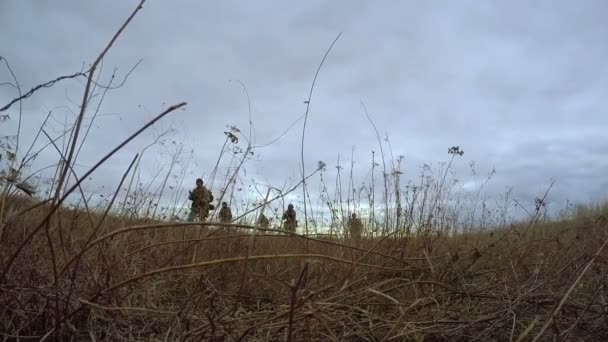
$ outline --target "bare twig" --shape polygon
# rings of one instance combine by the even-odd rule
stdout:
[[[131,14],[117,31],[96,59],[92,64],[88,72],[88,77],[83,96],[80,108],[80,112],[77,117],[75,127],[73,131],[73,135],[69,144],[69,151],[67,155],[67,165],[71,165],[76,148],[80,130],[89,99],[91,88],[93,84],[93,78],[95,71],[107,53],[124,30],[136,15],[143,7],[146,0],[141,0]],[[53,202],[54,204],[58,199],[68,172],[68,167],[65,166],[58,176],[57,186]]]
[[[308,99],[306,102],[306,109],[304,117],[304,121],[302,133],[301,146],[301,173],[303,194],[304,208],[304,213],[305,233],[308,234],[308,217],[306,199],[307,195],[306,184],[306,178],[304,156],[304,143],[305,137],[306,127],[310,105],[315,84],[319,73],[324,63],[324,62],[334,45],[340,37],[342,33],[339,33],[333,41],[325,53],[317,69],[309,92]],[[308,252],[308,245],[307,250]]]
[[[63,80],[86,76],[88,72],[80,72],[65,76],[59,77],[51,81],[38,85],[34,87],[28,92],[17,97],[12,100],[7,104],[1,108],[0,107],[0,112],[3,112],[9,109],[16,103],[25,99],[31,96],[38,90],[42,88],[47,88],[51,87],[56,83]]]
[[[376,134],[379,146],[381,151],[381,155],[383,166],[383,174],[385,193],[385,212],[384,225],[384,229],[383,233],[386,234],[389,230],[389,214],[388,191],[388,177],[387,172],[384,152],[383,147],[379,133],[366,108],[362,100],[360,102],[363,110],[366,116],[373,128]]]
[[[25,247],[38,232],[48,221],[53,214],[71,193],[79,186],[83,179],[85,179],[104,163],[113,155],[120,150],[133,139],[166,115],[186,105],[187,103],[183,102],[168,108],[126,139],[94,165],[94,166],[82,176],[80,182],[76,182],[56,203],[48,214],[36,228],[31,231],[8,260],[7,264],[0,275],[0,283],[4,282],[7,274],[10,270],[13,263]]]

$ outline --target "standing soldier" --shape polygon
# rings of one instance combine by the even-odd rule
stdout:
[[[296,217],[296,213],[294,209],[292,204],[288,204],[288,208],[284,213],[282,219],[285,220],[284,229],[290,232],[295,233],[297,224]]]
[[[356,217],[356,213],[352,213],[351,217],[348,219],[347,224],[348,229],[351,236],[352,237],[356,239],[360,239],[363,226],[363,225],[360,219]]]
[[[203,186],[203,181],[200,177],[196,181],[196,187],[190,191],[189,198],[192,201],[190,214],[187,221],[191,222],[196,219],[202,222],[207,217],[209,208],[209,204],[211,200],[211,192],[207,188]]]
[[[269,226],[270,223],[267,217],[262,213],[259,218],[257,224],[259,226],[266,229],[270,227]]]
[[[222,201],[222,206],[219,213],[220,222],[223,223],[230,223],[232,220],[232,215],[230,207],[228,207],[228,203],[224,201],[223,203]]]

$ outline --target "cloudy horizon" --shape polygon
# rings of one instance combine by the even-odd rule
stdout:
[[[556,180],[548,198],[554,210],[562,209],[566,202],[589,202],[605,200],[608,194],[608,140],[604,137],[608,122],[603,103],[608,87],[608,27],[603,23],[608,3],[591,0],[579,3],[564,1],[502,1],[490,3],[463,1],[457,3],[400,1],[372,2],[355,1],[263,2],[165,2],[148,0],[104,60],[99,83],[107,83],[116,68],[116,84],[129,74],[124,86],[108,92],[77,162],[81,173],[144,123],[170,105],[186,101],[186,108],[171,114],[107,162],[86,184],[88,191],[112,192],[134,155],[155,140],[155,135],[172,128],[164,147],[157,146],[146,152],[141,165],[141,183],[159,182],[157,172],[169,170],[171,157],[181,145],[183,155],[173,172],[186,172],[185,186],[190,187],[197,176],[210,176],[230,126],[237,126],[246,137],[249,133],[249,110],[244,85],[250,98],[254,143],[254,160],[246,161],[241,179],[245,187],[251,180],[281,188],[295,185],[301,176],[300,147],[306,101],[315,72],[328,46],[341,33],[319,74],[310,105],[304,148],[306,174],[314,171],[319,160],[327,164],[326,177],[334,182],[338,157],[346,173],[354,156],[355,184],[363,183],[370,169],[373,150],[379,163],[380,148],[376,135],[362,107],[363,102],[379,132],[387,158],[404,155],[402,185],[418,179],[422,165],[449,161],[448,148],[457,145],[465,151],[452,165],[464,189],[473,192],[493,169],[497,172],[484,187],[485,195],[496,201],[512,186],[514,199],[530,204]],[[38,2],[12,0],[0,2],[0,55],[8,61],[23,90],[81,69],[91,63],[139,1],[87,2],[70,1]],[[60,135],[63,124],[75,118],[85,79],[63,81],[23,101],[22,147],[29,145],[49,110],[53,113],[46,130],[52,138]],[[7,68],[0,61],[0,108],[17,95]],[[34,170],[57,162],[57,153],[49,147],[36,159]],[[16,134],[17,105],[8,110],[11,120],[1,125],[3,135]],[[223,179],[229,165],[227,158],[218,171],[218,179]],[[167,192],[169,201],[185,198],[186,194]],[[316,177],[308,187],[318,195],[319,183]],[[472,176],[469,163],[473,162],[477,174]],[[291,199],[301,201],[301,189]],[[246,148],[242,136],[238,146]],[[37,146],[47,143],[43,136]]]

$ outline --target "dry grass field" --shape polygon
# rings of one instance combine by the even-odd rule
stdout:
[[[43,83],[26,92],[16,79],[5,80],[20,92],[0,108],[1,122],[18,119],[17,144],[1,144],[0,197],[0,341],[608,341],[608,244],[607,206],[581,207],[556,219],[545,216],[545,195],[537,199],[526,220],[508,219],[506,207],[489,212],[478,194],[458,194],[449,168],[464,152],[458,147],[449,148],[450,160],[436,175],[422,174],[421,183],[405,188],[399,184],[402,158],[386,161],[379,133],[380,152],[371,158],[371,182],[363,185],[368,195],[351,195],[354,185],[351,166],[349,191],[328,194],[326,164],[320,161],[317,170],[302,171],[301,182],[279,194],[246,204],[231,224],[182,222],[175,211],[158,209],[173,168],[166,175],[159,191],[151,194],[134,179],[146,146],[131,162],[115,191],[93,207],[81,185],[117,152],[164,117],[187,105],[183,102],[168,107],[114,147],[84,172],[73,170],[107,90],[121,85],[98,83],[99,66],[143,5],[143,0],[85,70]],[[83,94],[73,119],[61,135],[51,137],[44,128],[48,115],[29,149],[19,146],[21,111],[10,119],[4,112],[17,108],[37,92],[74,79],[82,80]],[[304,210],[297,212],[301,221],[296,234],[250,225],[261,206],[282,201],[288,193],[303,190]],[[234,195],[229,186],[243,179],[241,166],[255,153],[253,146],[235,148],[240,132],[236,128],[228,132],[217,165],[229,155],[232,174],[227,174],[223,189],[214,188],[217,202]],[[54,175],[34,194],[30,164],[45,148],[58,154]],[[349,237],[343,221],[351,208],[369,208],[362,238]],[[331,214],[329,234],[312,214],[313,200]],[[312,176],[319,176],[323,187],[318,198],[311,199],[305,185]],[[188,194],[176,193],[174,209],[184,209],[180,203]],[[191,184],[182,173],[177,183]],[[336,184],[343,184],[338,166]],[[40,151],[31,147],[44,140]]]
[[[234,226],[133,222],[72,210],[60,210],[49,223],[41,226],[50,209],[45,205],[23,212],[32,206],[25,200],[9,199],[6,209],[10,214],[3,226],[0,272],[1,334],[5,340],[132,340],[187,341],[210,340],[271,341],[276,340],[299,341],[529,341],[600,341],[608,339],[606,226],[604,221],[592,222],[583,218],[543,224],[521,225],[490,232],[440,236],[434,234],[394,235],[357,240],[345,238],[317,238],[243,226]],[[31,235],[40,226],[39,233]]]

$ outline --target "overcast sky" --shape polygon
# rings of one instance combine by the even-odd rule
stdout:
[[[248,133],[247,99],[237,79],[245,84],[251,99],[256,144],[266,144],[281,135],[306,110],[305,102],[318,64],[332,40],[342,32],[319,75],[312,99],[306,135],[305,154],[307,172],[315,169],[318,159],[328,163],[328,178],[333,179],[338,157],[347,165],[354,145],[356,176],[360,182],[369,170],[372,149],[379,152],[376,136],[360,105],[363,100],[381,135],[389,137],[394,156],[405,155],[403,180],[418,177],[422,163],[435,164],[448,160],[447,148],[458,144],[466,153],[454,163],[463,184],[479,183],[494,167],[496,174],[486,189],[489,196],[498,196],[512,185],[515,197],[525,202],[543,193],[553,177],[557,181],[549,199],[560,207],[566,199],[584,202],[606,198],[608,191],[608,151],[606,102],[608,87],[608,2],[604,1],[374,1],[171,1],[149,0],[110,52],[103,65],[102,80],[106,80],[116,67],[118,80],[142,59],[123,87],[109,92],[78,162],[87,167],[167,105],[187,101],[186,110],[173,113],[157,129],[175,128],[172,139],[195,151],[190,170],[193,176],[210,174],[224,140],[225,125],[234,125]],[[0,6],[0,55],[7,59],[24,89],[82,68],[97,55],[138,1],[2,0]],[[84,81],[67,81],[41,91],[23,103],[23,144],[29,144],[48,110],[54,110],[48,133],[56,137],[60,121],[72,118],[82,94]],[[246,162],[247,177],[280,186],[299,178],[302,120],[277,142],[254,151],[259,161]],[[154,139],[148,132],[126,148],[95,174],[89,188],[116,183],[137,151]],[[157,152],[144,159],[144,177],[152,178],[162,156]],[[17,94],[10,86],[0,86],[0,107]],[[2,125],[2,134],[15,128],[17,106],[12,108],[10,123]],[[37,161],[41,167],[57,158],[50,148]],[[12,80],[4,65],[0,65],[0,83]],[[467,165],[474,160],[478,176],[472,179]]]

